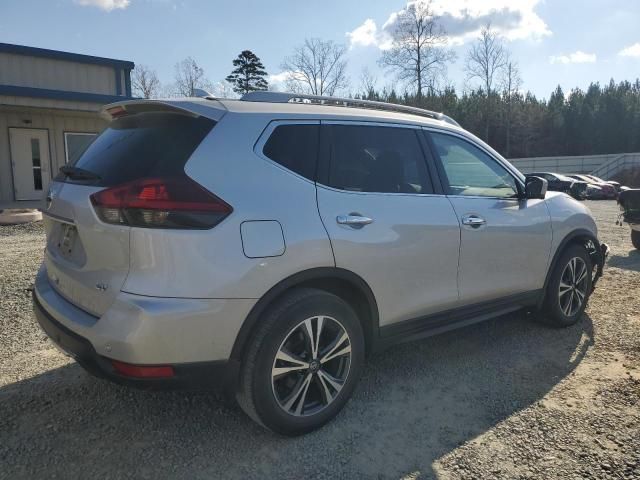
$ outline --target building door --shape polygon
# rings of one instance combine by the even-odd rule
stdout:
[[[50,164],[48,130],[44,129],[18,128],[9,128],[15,200],[41,200],[49,182],[50,176],[49,168]]]

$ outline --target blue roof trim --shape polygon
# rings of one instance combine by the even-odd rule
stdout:
[[[128,61],[87,55],[60,51],[19,45],[3,43],[0,43],[0,52],[22,55],[34,56],[44,58],[63,60],[81,63],[118,67],[131,70],[136,65],[132,62]]]
[[[105,104],[131,99],[133,97],[124,96],[110,95],[80,92],[57,90],[7,85],[0,85],[0,95],[17,96],[23,97],[42,98],[56,100],[78,101]]]

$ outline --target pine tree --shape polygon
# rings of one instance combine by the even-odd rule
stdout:
[[[267,74],[261,61],[254,53],[249,50],[244,50],[239,54],[237,58],[233,60],[233,66],[236,67],[226,79],[232,86],[234,93],[243,94],[260,90],[267,90],[268,84],[265,78]]]

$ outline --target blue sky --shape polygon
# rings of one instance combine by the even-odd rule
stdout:
[[[346,44],[352,92],[359,88],[362,68],[366,66],[376,76],[378,87],[396,85],[393,74],[386,73],[376,63],[388,41],[387,29],[394,21],[394,14],[407,6],[407,0],[325,0],[321,2],[258,0],[213,1],[197,0],[0,0],[0,42],[13,43],[130,60],[154,68],[164,84],[172,83],[175,62],[191,55],[204,69],[211,82],[218,82],[230,72],[232,59],[243,49],[251,49],[262,59],[269,73],[277,80],[283,58],[306,37],[316,37]],[[448,71],[449,81],[459,89],[467,85],[463,69],[465,53],[481,25],[489,21],[504,36],[508,48],[519,65],[524,82],[523,88],[546,98],[558,83],[567,91],[576,86],[584,88],[591,81],[608,82],[609,78],[635,80],[640,74],[640,0],[433,0],[433,6],[441,16],[459,58]]]

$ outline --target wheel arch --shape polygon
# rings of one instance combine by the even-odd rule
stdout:
[[[234,343],[231,354],[231,361],[242,362],[242,358],[262,314],[276,301],[292,289],[298,287],[316,288],[333,294],[345,300],[355,310],[362,325],[365,336],[365,342],[367,355],[371,352],[378,337],[379,325],[379,316],[377,304],[374,294],[368,284],[358,275],[348,270],[336,267],[318,267],[297,273],[279,282],[265,293],[254,306],[245,319]]]
[[[588,250],[588,245],[591,241],[595,249],[595,254],[598,258],[593,259],[600,265],[600,271],[602,259],[600,259],[600,245],[596,236],[594,233],[586,229],[576,229],[565,236],[556,249],[548,268],[541,297],[538,303],[538,307],[542,306],[545,300],[548,286],[553,272],[561,255],[571,245],[575,245],[576,244],[585,246]],[[593,257],[594,251],[589,253]]]

